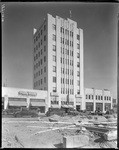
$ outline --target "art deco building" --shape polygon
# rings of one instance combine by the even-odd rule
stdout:
[[[75,108],[85,109],[84,94],[84,72],[83,43],[83,30],[78,27],[77,22],[70,19],[69,18],[65,19],[58,16],[54,17],[52,15],[48,14],[47,15],[41,26],[38,29],[34,29],[33,38],[34,47],[33,50],[33,88],[36,89],[43,90],[47,90],[48,92],[48,97],[47,101],[48,107],[60,107],[63,105],[67,105],[72,106]]]

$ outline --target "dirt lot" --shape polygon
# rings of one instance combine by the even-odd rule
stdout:
[[[80,133],[80,129],[76,128],[75,124],[80,120],[83,122],[87,122],[92,120],[92,121],[96,120],[101,121],[101,118],[104,122],[108,121],[106,118],[101,116],[96,119],[94,116],[90,119],[84,117],[84,118],[79,117],[81,116],[72,116],[60,117],[55,115],[51,117],[35,118],[2,118],[2,147],[5,148],[62,148],[63,146],[63,136],[67,135],[86,134],[90,137],[90,141],[88,146],[87,144],[87,148],[98,148],[105,147],[105,145],[102,146],[102,143],[100,146],[100,140],[98,140],[96,139],[100,139],[100,137],[92,134],[86,131],[82,133],[81,131]],[[58,119],[58,122],[49,122],[49,118],[53,118]],[[96,142],[95,142],[96,140],[98,141]]]

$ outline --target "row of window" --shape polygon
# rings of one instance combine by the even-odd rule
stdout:
[[[73,95],[74,94],[74,90],[72,89],[66,89],[68,88],[64,89],[66,88],[61,88],[61,94],[69,94]]]
[[[67,79],[61,78],[61,83],[64,84],[68,84],[73,85],[73,80],[71,79]]]
[[[46,77],[43,78],[45,79],[41,79],[37,81],[34,83],[34,87],[42,85],[44,83],[46,83]]]
[[[42,56],[43,52],[42,48],[41,51],[38,52],[34,57],[34,61],[38,59],[38,57]],[[46,57],[45,55],[44,57]]]
[[[103,100],[103,96],[97,95],[95,95],[95,99],[98,100]],[[86,93],[86,99],[94,99],[94,95],[87,95]],[[107,96],[104,96],[104,100],[111,100],[111,97]]]
[[[37,46],[36,44],[36,47],[34,49],[34,53],[39,49],[37,48],[41,48],[40,47],[42,44],[42,39],[41,41],[41,45],[40,46],[40,41]],[[44,51],[46,51],[46,46],[44,46]]]
[[[61,68],[61,73],[63,74],[67,73],[65,74],[69,74],[69,69],[66,69],[66,70],[63,68]],[[70,75],[74,76],[73,75],[73,70],[70,70]]]
[[[34,78],[35,78],[43,74],[43,69],[42,69],[37,72],[36,73],[35,75],[34,73]],[[46,65],[44,68],[44,74],[46,71]]]
[[[66,53],[65,54],[69,55],[69,51],[70,52],[70,56],[74,57],[73,56],[73,51],[67,49],[66,48],[64,53],[64,50],[65,49],[61,47],[61,54],[62,54]]]
[[[46,40],[46,35],[44,35],[44,43]],[[42,46],[43,39],[41,39],[41,44]],[[39,40],[38,39],[36,40],[34,39],[35,42]],[[40,41],[39,43],[39,48],[40,46]]]
[[[69,65],[69,59],[65,59],[61,57],[60,60],[60,62],[64,64],[64,63]],[[73,66],[73,60],[70,60],[70,65]]]
[[[69,69],[67,69],[66,70],[64,68],[61,68],[61,73],[63,73],[64,74],[64,71],[66,74],[69,74]],[[53,72],[56,72],[56,66],[53,66]],[[70,70],[70,75],[72,75],[73,76],[73,70]],[[80,76],[80,72],[79,71],[77,71],[77,76]],[[66,72],[65,71],[66,71]]]
[[[73,32],[72,31],[68,32],[70,31],[67,29],[62,28],[64,27],[60,27],[60,32],[63,33],[64,33],[65,30],[65,34],[69,35],[69,32],[70,34],[70,36],[73,37]]]
[[[42,37],[43,30],[41,28],[41,30],[38,34],[34,39],[34,44],[38,39],[38,37],[39,39],[41,35]],[[46,29],[46,25],[44,25],[44,32]]]
[[[61,63],[65,64],[64,63],[64,59],[66,63],[67,64],[69,65],[69,59],[60,58],[62,59],[60,59]],[[53,61],[57,62],[56,61],[56,57],[57,56],[53,55]],[[73,66],[73,60],[70,60],[70,65]],[[77,67],[80,67],[80,62],[77,62]]]
[[[44,64],[46,61],[46,56],[44,56],[44,59],[39,60],[36,64],[35,66],[34,64],[34,70],[38,68],[38,66],[39,68],[41,64],[42,66],[44,60]]]

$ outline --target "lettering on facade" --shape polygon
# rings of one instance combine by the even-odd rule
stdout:
[[[37,96],[37,93],[35,92],[30,92],[26,91],[28,92],[23,91],[19,91],[18,94],[18,95],[27,96]]]

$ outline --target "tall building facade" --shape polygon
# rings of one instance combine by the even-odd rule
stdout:
[[[47,15],[42,25],[38,29],[34,29],[33,38],[34,47],[33,48],[33,88],[39,90],[46,90],[48,91],[47,106],[50,107],[60,107],[67,104],[74,107],[74,108],[85,109],[84,94],[84,73],[83,46],[83,30],[79,28],[78,29],[77,22],[76,22],[68,18],[67,19],[67,20],[58,16],[54,17],[52,15],[48,14]]]

